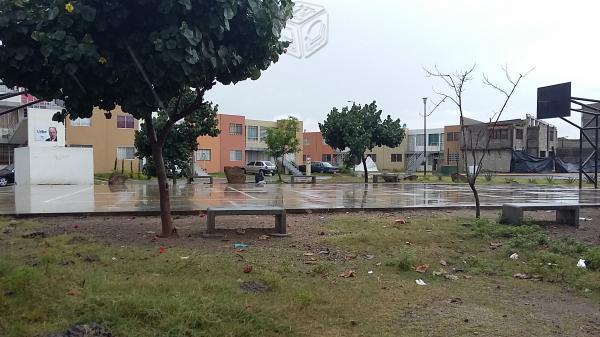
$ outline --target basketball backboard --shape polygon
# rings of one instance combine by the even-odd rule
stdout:
[[[566,117],[570,116],[571,98],[571,82],[559,84],[538,88],[537,97],[537,118],[540,119]]]

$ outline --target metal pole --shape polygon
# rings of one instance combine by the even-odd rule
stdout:
[[[598,188],[598,116],[597,114],[594,118],[596,119],[596,137],[594,140],[595,146],[594,153],[595,151],[594,158],[594,188]]]
[[[583,130],[580,129],[579,146],[579,189],[582,189],[582,176],[583,168],[582,161],[583,141]]]
[[[424,176],[426,176],[427,172],[427,151],[426,146],[427,148],[427,134],[426,119],[427,115],[426,110],[427,97],[425,97],[421,99],[423,99],[424,107],[423,118],[424,116],[424,133],[423,137],[424,141]]]

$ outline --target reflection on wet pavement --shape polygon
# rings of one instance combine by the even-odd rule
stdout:
[[[473,206],[474,202],[469,187],[464,185],[404,184],[350,184],[284,185],[270,184],[262,186],[216,184],[212,186],[198,183],[193,185],[181,184],[171,190],[172,209],[178,211],[202,210],[212,206],[262,205],[275,206],[283,205],[286,209],[380,208],[464,206]],[[159,211],[158,187],[153,183],[131,183],[116,189],[107,185],[84,186],[68,185],[15,186],[0,188],[0,214],[75,213]],[[579,202],[585,204],[600,204],[600,195],[596,190],[590,189],[579,190],[575,188],[522,185],[483,186],[479,187],[482,206],[497,206],[507,202]]]

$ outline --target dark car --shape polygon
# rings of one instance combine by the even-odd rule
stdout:
[[[338,172],[338,167],[334,166],[327,162],[312,162],[311,165],[311,173],[324,173],[333,174]],[[306,172],[306,167],[305,165],[301,165],[298,169],[302,172]]]
[[[14,170],[14,165],[10,165],[0,170],[0,187],[9,185],[10,184],[14,184],[15,175]]]

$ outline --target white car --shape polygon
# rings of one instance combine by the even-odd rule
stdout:
[[[248,174],[256,174],[262,172],[264,176],[268,174],[273,175],[276,171],[276,166],[270,161],[255,161],[247,163],[244,167],[245,173]]]

